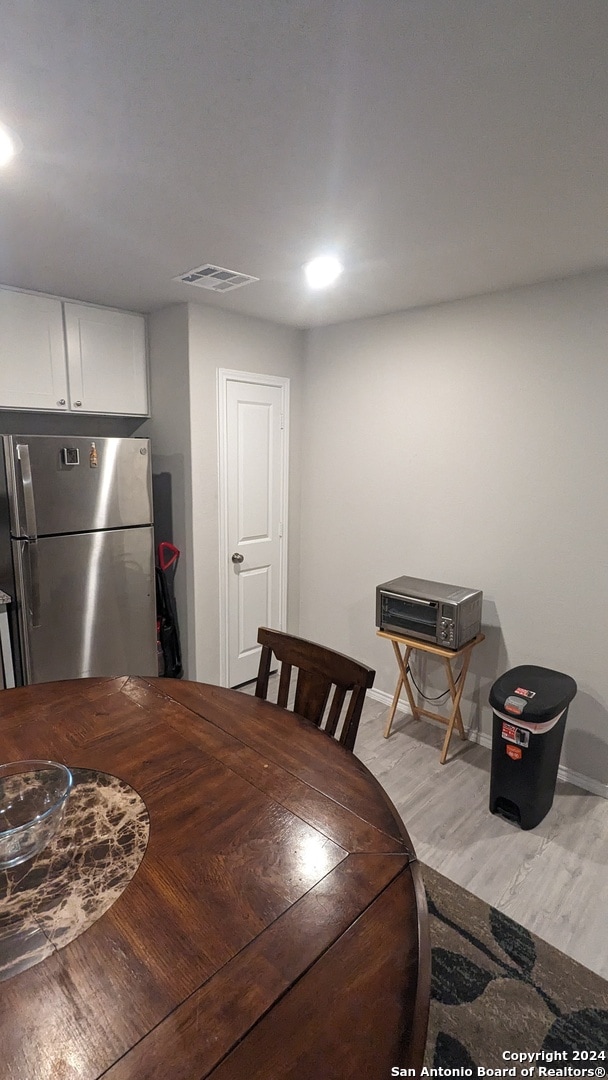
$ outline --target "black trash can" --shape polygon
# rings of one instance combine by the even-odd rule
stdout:
[[[569,705],[577,691],[576,682],[568,675],[542,667],[523,665],[507,671],[492,686],[489,698],[494,714],[490,795],[490,811],[517,823],[525,830],[533,828],[541,822],[550,809],[553,801],[561,749]]]

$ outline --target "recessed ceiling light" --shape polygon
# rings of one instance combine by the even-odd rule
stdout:
[[[0,123],[0,167],[5,166],[22,148],[21,142],[17,135],[8,128],[4,124]]]
[[[343,271],[344,268],[341,262],[334,256],[326,255],[314,258],[304,266],[304,271],[308,285],[313,289],[319,289],[328,287],[334,284]]]

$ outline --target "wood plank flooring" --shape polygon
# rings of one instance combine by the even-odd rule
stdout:
[[[608,979],[608,919],[605,908],[608,895],[608,801],[566,783],[558,782],[554,804],[546,819],[533,830],[526,831],[488,812],[490,749],[453,738],[448,761],[443,767],[438,763],[444,729],[397,711],[391,736],[386,741],[382,735],[389,709],[368,697],[364,707],[355,752],[387,790],[408,828],[420,860],[485,900],[587,967]],[[253,693],[253,685],[242,689]]]

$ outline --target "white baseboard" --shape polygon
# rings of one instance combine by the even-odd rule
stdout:
[[[608,785],[579,773],[561,764],[558,770],[558,779],[565,781],[601,797],[608,799]],[[488,748],[492,748],[492,736],[484,731],[468,729],[467,736],[470,741],[480,744]],[[386,692],[372,688],[367,691],[367,696],[387,706],[392,704],[393,696]],[[398,705],[399,710],[411,716],[408,703],[400,699]],[[438,727],[443,728],[440,722],[425,717],[425,721]]]

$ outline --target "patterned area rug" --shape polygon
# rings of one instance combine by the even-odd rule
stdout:
[[[603,1076],[608,1065],[608,983],[531,933],[522,926],[431,869],[423,866],[429,909],[432,951],[432,981],[429,1031],[423,1075],[501,1076]],[[572,902],[576,904],[576,886],[573,882]]]

